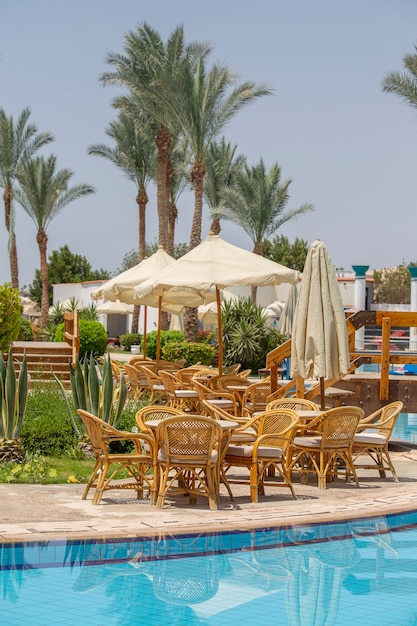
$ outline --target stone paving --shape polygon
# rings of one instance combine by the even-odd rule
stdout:
[[[90,499],[81,500],[83,485],[32,485],[0,484],[1,509],[0,518],[0,538],[3,542],[98,537],[103,538],[203,531],[258,528],[345,519],[417,509],[417,449],[391,453],[400,479],[400,483],[395,483],[390,476],[382,480],[376,471],[359,471],[360,488],[340,480],[330,484],[326,490],[320,490],[314,485],[294,484],[298,498],[295,502],[287,489],[269,488],[256,504],[250,503],[248,485],[232,485],[235,500],[231,502],[225,490],[221,492],[218,511],[210,511],[206,499],[198,498],[196,505],[190,505],[186,497],[167,499],[166,506],[160,510],[146,502],[126,497],[126,492],[116,491],[107,492],[99,505],[93,506]]]

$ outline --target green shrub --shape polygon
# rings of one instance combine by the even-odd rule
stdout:
[[[33,341],[34,339],[34,332],[30,323],[27,319],[23,318],[20,318],[20,329],[18,339],[20,341]]]
[[[175,361],[185,359],[185,367],[199,363],[206,365],[211,365],[215,354],[215,348],[205,343],[197,343],[182,341],[172,341],[165,344],[161,351],[161,355],[164,360]]]
[[[100,322],[85,320],[79,320],[80,330],[80,349],[79,356],[81,358],[87,354],[93,353],[94,357],[101,356],[106,352],[108,339],[106,330]],[[59,342],[64,341],[64,324],[59,324],[55,332],[54,341]]]
[[[20,295],[18,289],[13,288],[9,282],[0,286],[0,351],[5,352],[7,351],[11,342],[17,340],[20,330],[20,323],[22,307],[20,300]]]
[[[127,333],[120,336],[120,343],[124,350],[130,351],[132,345],[141,345],[141,335],[138,333]]]
[[[73,429],[66,407],[65,402],[58,387],[53,384],[39,383],[29,392],[27,401],[21,436],[25,451],[51,456],[58,456],[77,445],[78,439]]]
[[[240,362],[242,369],[250,369],[255,372],[260,368],[265,367],[266,355],[274,348],[283,343],[285,339],[278,330],[268,324],[263,315],[262,307],[253,303],[250,299],[241,299],[237,301],[223,302],[222,306],[223,346],[223,360],[225,366]]]
[[[178,342],[184,340],[184,336],[183,332],[179,331],[172,331],[161,331],[161,357],[162,355],[162,349],[164,345],[168,342],[176,341]],[[146,335],[147,344],[146,351],[147,357],[154,359],[156,358],[157,336],[157,331],[152,331]]]

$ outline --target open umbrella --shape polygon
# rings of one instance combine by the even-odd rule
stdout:
[[[199,320],[207,324],[213,325],[217,325],[218,321],[217,303],[212,301],[211,303],[205,304],[199,306],[197,315]],[[236,301],[240,298],[231,292],[226,290],[221,290],[221,300],[224,302]]]
[[[132,314],[133,312],[134,306],[129,304],[124,303],[119,301],[106,301],[96,307],[96,312],[100,314]]]
[[[195,307],[216,300],[217,306],[219,347],[219,371],[222,371],[222,345],[221,302],[220,289],[237,285],[255,286],[276,285],[284,282],[293,283],[297,282],[299,275],[298,271],[290,269],[251,252],[230,244],[217,235],[210,234],[203,242],[191,250],[153,278],[144,282],[135,288],[135,297],[138,301],[150,295],[157,295],[161,297],[164,303],[180,303],[184,306]],[[213,289],[215,294],[213,298]]]
[[[166,267],[175,262],[175,259],[168,254],[161,246],[155,253],[135,266],[114,277],[105,283],[90,296],[95,300],[103,298],[112,301],[118,301],[128,304],[144,304],[144,326],[143,353],[146,357],[146,338],[147,316],[147,306],[158,308],[160,313],[161,300],[156,296],[149,297],[144,301],[139,303],[134,298],[134,287],[156,274]],[[182,306],[173,304],[169,305],[167,304],[161,308],[170,313],[178,314],[182,310]],[[159,316],[158,328],[160,331],[160,314]],[[156,351],[159,352],[158,346]]]
[[[310,247],[307,255],[295,312],[292,334],[291,361],[291,372],[292,378],[315,378],[320,379],[321,394],[321,408],[324,409],[324,379],[337,377],[345,375],[348,371],[350,362],[345,313],[335,270],[325,245],[320,240],[316,240]]]
[[[278,327],[277,327],[279,332],[284,335],[291,336],[296,305],[298,297],[298,289],[296,284],[291,286],[289,293],[287,301],[285,305],[279,318]]]

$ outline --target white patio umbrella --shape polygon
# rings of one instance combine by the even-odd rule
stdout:
[[[155,253],[135,266],[114,277],[105,283],[90,296],[95,300],[103,298],[112,301],[119,301],[130,305],[139,304],[144,305],[144,329],[143,352],[146,357],[146,344],[147,306],[158,308],[159,314],[158,329],[160,329],[160,311],[164,310],[170,313],[179,314],[183,307],[174,303],[169,304],[167,303],[161,307],[160,299],[156,296],[151,296],[141,302],[134,299],[134,288],[139,284],[151,277],[157,274],[163,269],[175,262],[175,259],[168,254],[161,246]],[[156,351],[159,351],[159,343]]]
[[[133,314],[134,305],[130,305],[119,301],[106,301],[96,307],[96,312],[100,314]]]
[[[217,325],[218,320],[217,302],[211,302],[211,303],[205,304],[199,306],[197,315],[199,320],[207,324]],[[238,296],[227,290],[221,290],[221,302],[227,302],[239,300]]]
[[[278,329],[281,334],[291,336],[296,305],[298,297],[298,289],[296,284],[293,284],[289,292],[287,301],[285,305],[279,318]]]
[[[291,365],[291,374],[293,378],[320,378],[322,410],[324,408],[324,379],[337,377],[345,375],[348,371],[350,362],[345,313],[335,270],[325,245],[320,240],[316,240],[310,247],[306,260],[296,307],[292,332]]]
[[[164,303],[174,302],[193,307],[216,300],[217,304],[219,343],[219,370],[222,371],[221,312],[221,304],[220,289],[237,285],[255,286],[270,285],[276,285],[284,282],[293,283],[298,281],[299,273],[293,270],[226,242],[217,235],[210,234],[204,241],[157,275],[141,284],[135,288],[135,297],[139,303],[142,298],[152,295],[161,297]]]

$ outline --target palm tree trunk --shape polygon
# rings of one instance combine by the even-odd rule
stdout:
[[[139,222],[138,235],[139,247],[138,262],[141,262],[145,258],[146,252],[146,241],[145,237],[146,229],[146,225],[145,221],[146,215],[146,208],[148,201],[148,196],[145,189],[141,187],[136,197],[136,203],[138,204],[139,214]],[[140,305],[135,305],[133,312],[131,330],[132,333],[138,333],[140,312]]]
[[[262,243],[260,242],[256,242],[253,249],[253,253],[255,254],[262,255]],[[251,301],[255,304],[256,304],[257,294],[257,286],[252,286],[251,289]]]
[[[48,320],[49,306],[48,279],[47,248],[48,237],[44,231],[38,231],[36,239],[38,244],[40,255],[40,270],[42,290],[41,299],[41,308],[40,327],[45,328]]]
[[[192,249],[201,243],[202,218],[203,200],[203,183],[206,170],[204,165],[201,161],[195,163],[191,171],[190,180],[194,187],[194,208],[193,219],[190,237],[189,249]],[[186,308],[184,314],[184,335],[186,340],[191,341],[195,341],[198,330],[197,308]]]
[[[11,214],[12,206],[12,191],[10,187],[6,187],[3,194],[5,210],[5,223],[9,238],[9,254],[10,270],[12,286],[17,289],[19,289],[18,267],[18,262],[16,242],[15,232],[12,226]]]
[[[169,130],[165,128],[161,128],[158,133],[155,142],[158,151],[157,192],[158,231],[158,244],[166,249],[167,218],[169,198],[169,187],[167,184],[168,178],[169,158],[172,140]]]

